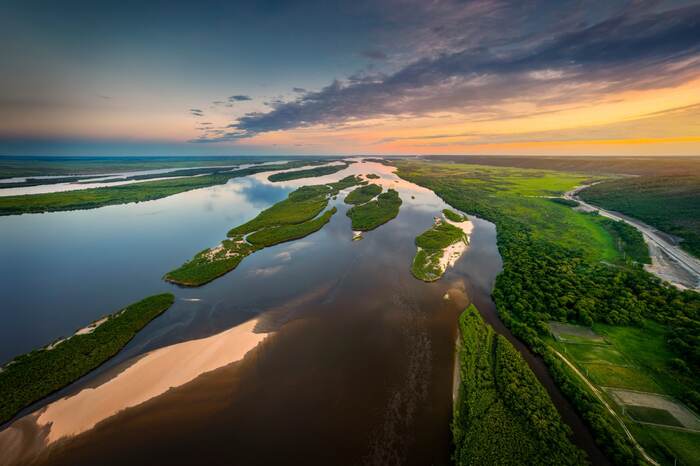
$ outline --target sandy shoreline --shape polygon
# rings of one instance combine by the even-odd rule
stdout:
[[[42,432],[43,448],[64,437],[77,435],[91,429],[98,423],[124,410],[141,404],[166,392],[171,388],[182,386],[203,374],[239,361],[267,337],[267,333],[253,333],[258,321],[254,319],[210,337],[187,341],[157,349],[140,356],[135,362],[113,378],[95,388],[86,388],[73,395],[57,400],[39,411],[20,418],[0,433],[0,451],[11,451],[21,457],[30,452],[22,451],[37,433]],[[0,464],[6,464],[4,458]]]

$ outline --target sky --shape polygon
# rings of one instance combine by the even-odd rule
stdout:
[[[215,1],[78,1],[2,0],[0,12],[0,155],[183,155],[338,154],[651,155],[700,155],[700,1],[489,0]]]

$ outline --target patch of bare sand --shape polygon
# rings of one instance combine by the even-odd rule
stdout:
[[[72,396],[55,401],[39,412],[33,415],[39,427],[50,427],[46,438],[49,444],[63,437],[76,435],[92,428],[98,423],[127,408],[135,406],[164,393],[173,387],[184,385],[202,374],[238,361],[265,339],[268,334],[252,332],[258,320],[252,320],[207,338],[189,341],[157,349],[144,355],[116,377],[95,388],[87,388]]]

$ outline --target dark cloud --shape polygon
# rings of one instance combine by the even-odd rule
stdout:
[[[230,126],[236,129],[236,138],[248,137],[263,132],[296,128],[320,124],[329,125],[373,117],[424,115],[440,111],[460,112],[473,118],[497,118],[503,116],[496,104],[509,100],[527,101],[541,106],[594,98],[613,91],[661,87],[678,83],[697,73],[700,50],[700,5],[663,11],[644,9],[625,9],[591,24],[572,14],[555,35],[537,36],[523,33],[521,42],[491,38],[488,47],[477,41],[478,46],[431,53],[389,74],[357,75],[342,81],[336,80],[319,91],[306,93],[291,102],[271,101],[272,111],[248,113]],[[477,2],[487,16],[470,21],[466,28],[475,21],[488,22],[502,12],[502,2]]]
[[[253,99],[249,96],[245,95],[233,95],[229,97],[228,96],[228,101],[231,102],[251,101]]]
[[[298,87],[293,87],[292,90],[295,93],[305,93],[307,92],[306,89]]]
[[[188,110],[190,114],[196,117],[201,117],[205,114],[204,113],[201,109],[196,108],[192,108]]]
[[[376,49],[369,49],[361,52],[361,55],[366,58],[368,58],[374,60],[385,60],[388,58],[386,53],[380,50]]]

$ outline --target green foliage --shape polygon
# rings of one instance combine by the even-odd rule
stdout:
[[[372,173],[367,175],[366,174],[366,178],[371,179],[379,179],[380,177],[379,175]]]
[[[337,212],[337,208],[333,208],[325,212],[318,218],[298,224],[284,225],[259,230],[247,237],[248,242],[258,248],[267,247],[284,242],[302,238],[321,229],[325,224],[329,222],[331,217]]]
[[[376,200],[371,201],[361,205],[355,206],[348,210],[347,215],[351,218],[352,224],[352,229],[358,231],[368,231],[376,228],[396,217],[398,215],[400,206],[402,203],[397,191],[390,189],[388,191],[379,195]]]
[[[700,294],[690,291],[679,291],[636,266],[626,264],[609,232],[592,216],[583,214],[538,196],[558,195],[583,181],[565,173],[558,179],[552,174],[544,176],[538,171],[503,169],[456,164],[444,165],[402,161],[397,163],[400,176],[429,188],[459,210],[471,212],[496,224],[498,232],[498,245],[503,261],[503,271],[497,278],[493,294],[500,316],[516,335],[544,357],[563,391],[576,406],[595,434],[598,442],[616,464],[631,464],[637,462],[636,453],[616,422],[607,413],[604,407],[561,366],[541,337],[548,334],[546,322],[552,320],[589,324],[594,321],[615,325],[641,326],[645,319],[651,319],[668,328],[668,336],[664,344],[667,349],[686,362],[694,380],[700,380]],[[696,382],[683,389],[679,397],[691,406],[700,401]],[[669,365],[667,369],[671,374],[674,369]]]
[[[424,232],[415,239],[416,245],[424,249],[439,249],[441,250],[461,240],[464,241],[465,237],[464,232],[459,228],[446,222],[440,222],[435,224],[429,229]]]
[[[288,172],[278,173],[268,176],[268,181],[275,182],[286,181],[321,176],[333,174],[346,168],[350,165],[346,164],[312,168],[310,169]]]
[[[641,233],[634,227],[622,221],[617,221],[604,217],[598,216],[597,220],[609,233],[616,243],[618,251],[622,254],[623,258],[640,264],[651,264],[651,260],[648,248]]]
[[[700,258],[700,175],[679,175],[675,176],[648,176],[620,179],[594,185],[584,190],[579,194],[582,199],[605,209],[614,210],[638,219],[663,231],[682,238],[681,247],[695,256]]]
[[[363,204],[371,200],[382,192],[381,186],[374,184],[370,184],[358,187],[348,194],[345,198],[344,202],[348,204],[354,205]]]
[[[318,216],[328,205],[328,199],[336,194],[342,189],[358,184],[361,180],[353,175],[331,184],[300,187],[289,194],[287,199],[279,202],[262,212],[252,220],[229,231],[228,238],[218,247],[201,251],[190,260],[178,268],[167,273],[164,278],[171,282],[186,286],[200,286],[213,280],[236,268],[244,258],[262,248],[304,237],[322,228],[337,211],[336,207]]]
[[[571,199],[557,197],[549,199],[551,200],[551,201],[565,206],[574,208],[580,206],[579,202]]]
[[[496,335],[491,327],[484,323],[475,307],[471,305],[460,317],[459,325],[461,336],[459,358],[461,379],[458,403],[455,410],[452,428],[455,447],[455,461],[456,465],[509,464],[517,465],[526,464],[585,464],[585,455],[568,440],[568,429],[561,421],[557,412],[547,394],[518,352],[505,338]]]
[[[113,356],[127,344],[139,330],[170,307],[174,301],[174,296],[169,293],[151,296],[130,306],[112,315],[91,332],[73,336],[49,349],[42,349],[20,356],[6,365],[0,373],[0,423],[7,421],[21,409],[71,383],[94,369]]]
[[[88,209],[134,202],[141,202],[159,199],[186,191],[224,184],[233,178],[242,177],[262,172],[293,168],[320,162],[294,161],[275,165],[259,165],[239,170],[219,172],[213,174],[166,180],[150,181],[125,185],[40,194],[0,197],[0,215]]]
[[[443,211],[444,217],[453,222],[459,223],[463,222],[467,220],[466,216],[465,216],[450,209],[443,209],[442,213]]]

